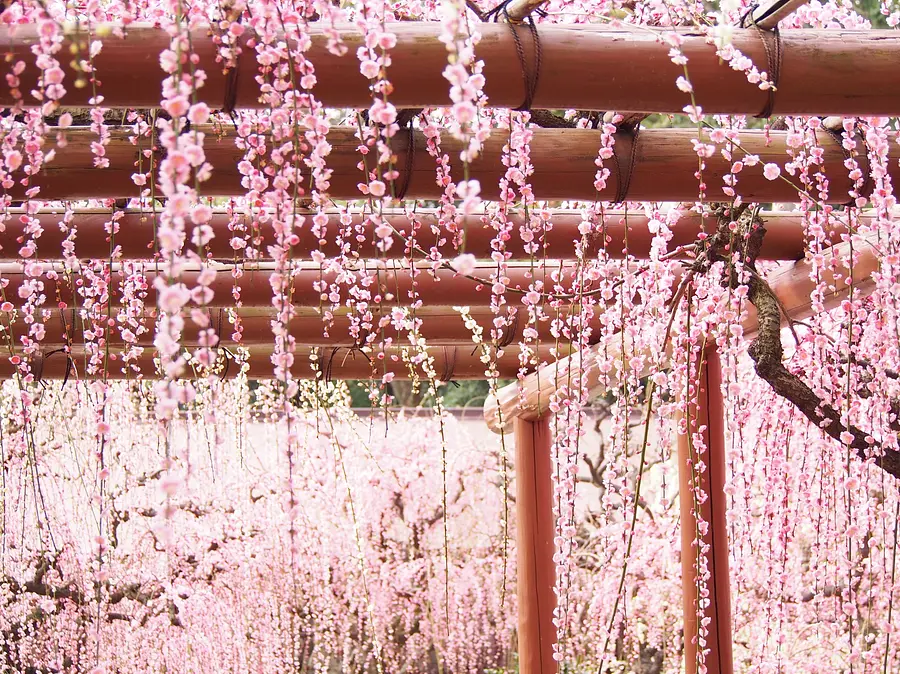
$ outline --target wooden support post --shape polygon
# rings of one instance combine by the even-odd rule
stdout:
[[[548,416],[532,421],[516,418],[514,424],[516,452],[517,574],[519,673],[524,674],[557,674],[557,665],[553,658],[553,645],[557,637],[553,619],[553,612],[556,605],[555,586],[553,494],[551,458],[551,438]]]
[[[700,489],[707,497],[699,507],[701,518],[709,526],[703,539],[708,546],[707,566],[710,576],[706,585],[708,603],[703,614],[709,619],[704,646],[709,649],[705,659],[708,674],[733,674],[729,567],[725,493],[724,408],[721,390],[721,367],[717,351],[712,347],[707,349],[705,362],[697,378],[695,368],[691,373],[691,379],[699,388],[696,393],[697,404],[691,406],[689,434],[704,426],[703,436],[707,450],[702,459],[707,468],[695,476],[696,453],[687,434],[678,437],[679,494],[681,522],[685,674],[697,674],[698,648],[697,572],[698,550],[693,544],[697,529],[694,507],[694,479],[698,480]]]

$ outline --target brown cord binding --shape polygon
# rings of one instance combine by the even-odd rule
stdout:
[[[226,72],[225,90],[223,98],[222,112],[230,116],[236,129],[237,123],[235,112],[237,101],[237,87],[239,76],[241,57],[241,50],[239,49],[235,55],[234,66]],[[242,16],[237,16],[237,23],[240,23]]]
[[[74,335],[74,327],[76,319],[76,309],[59,309],[59,315],[65,347],[66,346],[70,347],[73,341]],[[71,315],[71,319],[67,319],[67,313]]]
[[[635,165],[636,153],[640,129],[640,125],[621,128],[618,133],[621,136],[630,138],[631,145],[628,165],[623,169],[616,147],[613,148],[613,157],[615,165],[617,182],[615,198],[613,203],[620,204],[626,201],[629,191]]]
[[[362,350],[361,349],[368,344],[367,343],[368,337],[374,332],[360,328],[359,332],[359,336],[355,340],[354,348]]]
[[[66,369],[60,389],[63,388],[69,379],[75,365],[74,361],[67,351],[68,346],[53,350],[39,359],[36,364],[35,380],[42,384],[44,364],[50,357],[58,353],[64,354],[66,358]]]
[[[42,376],[45,361],[57,353],[65,353],[67,361],[66,369],[60,390],[65,386],[76,364],[71,356],[72,335],[71,329],[75,319],[75,310],[59,309],[59,315],[63,330],[64,346],[52,351],[41,358],[37,362],[37,371],[35,374],[35,378],[38,383],[42,383]],[[71,311],[72,319],[72,324],[66,320],[66,311]]]
[[[741,28],[746,28],[748,21],[755,28],[761,39],[766,53],[768,81],[770,86],[767,90],[768,95],[766,105],[756,118],[763,119],[771,117],[775,106],[775,96],[780,79],[784,56],[783,46],[779,29],[777,25],[770,31],[762,29],[753,18],[754,11],[758,8],[758,4],[754,4],[742,18],[740,24]],[[773,44],[770,48],[769,38],[771,34]]]
[[[530,111],[539,82],[542,60],[542,47],[537,27],[532,16],[529,15],[526,19],[534,48],[534,61],[533,68],[529,68],[524,49],[518,30],[519,26],[510,20],[507,6],[511,0],[506,0],[481,16],[483,22],[492,19],[497,22],[502,12],[506,20],[514,40],[517,54],[521,67],[525,91],[525,97],[523,103],[513,110],[520,111]]]
[[[236,58],[234,67],[228,70],[226,76],[224,97],[223,98],[222,112],[229,115],[233,120],[236,107],[237,97],[237,86],[239,74],[240,54]]]
[[[230,369],[231,362],[236,359],[233,353],[226,347],[220,347],[220,354],[217,358],[211,370],[215,369],[219,362],[219,360],[223,358],[225,364],[222,373],[219,378],[223,382],[226,378]]]
[[[372,359],[365,353],[355,347],[333,347],[329,349],[327,356],[323,353],[327,350],[318,346],[315,351],[317,355],[317,359],[320,364],[319,367],[325,382],[332,382],[333,374],[333,367],[334,361],[340,350],[344,349],[348,352],[341,363],[346,362],[348,357],[355,358],[357,353],[361,353],[366,359],[369,364],[373,364]]]
[[[442,347],[442,349],[444,360],[444,367],[441,377],[441,381],[445,383],[451,383],[456,364],[457,348],[455,347]],[[452,348],[452,358],[450,352]]]
[[[507,9],[504,5],[503,11],[515,41],[516,48],[522,70],[523,79],[526,93],[523,103],[513,110],[520,111],[530,111],[538,86],[542,61],[542,48],[537,28],[533,18],[529,16],[527,20],[534,48],[534,67],[529,69],[521,40],[518,33],[518,26],[509,21]]]
[[[405,200],[411,181],[414,163],[416,140],[416,133],[413,124],[414,117],[411,117],[407,123],[408,137],[407,150],[402,183],[396,194],[396,199],[401,202]]]
[[[167,155],[167,148],[161,147],[156,123],[159,117],[154,110],[151,113],[150,138],[150,146],[151,154],[150,179],[154,185],[160,170],[160,165]],[[143,156],[140,147],[138,147],[138,157]]]
[[[855,156],[848,150],[843,145],[844,132],[828,128],[823,125],[823,129],[827,132],[838,145],[842,151],[846,159],[855,159],[860,169],[864,176],[863,182],[858,191],[858,197],[850,197],[848,201],[842,205],[846,207],[851,207],[855,206],[856,198],[861,197],[870,198],[874,190],[875,186],[871,176],[871,167],[868,155],[868,146],[862,133],[856,131],[856,139],[862,146],[862,151]],[[864,163],[860,161],[860,157],[864,159]],[[852,189],[856,189],[855,181]]]
[[[499,340],[495,346],[499,349],[504,349],[512,343],[518,333],[519,319],[519,311],[515,312],[512,322],[507,323]]]

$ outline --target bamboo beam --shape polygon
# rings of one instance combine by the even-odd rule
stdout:
[[[379,380],[386,374],[392,374],[395,379],[409,379],[411,368],[421,380],[428,382],[428,377],[421,366],[411,366],[404,362],[397,347],[386,349],[387,356],[379,359],[376,354],[367,354],[351,348],[327,348],[317,349],[321,370],[331,379]],[[434,370],[443,383],[455,380],[484,380],[486,367],[472,348],[434,347],[427,350],[434,359]],[[154,349],[147,349],[133,361],[139,373],[121,363],[121,350],[111,349],[105,369],[108,379],[160,379]],[[31,371],[34,379],[52,380],[65,378],[67,370],[67,361],[64,353],[53,353],[54,349],[46,349],[31,360]],[[250,349],[248,379],[273,379],[272,346]],[[296,352],[291,370],[294,377],[300,379],[315,379],[316,372],[309,359],[311,349],[300,347]],[[520,366],[516,349],[508,349],[497,358],[497,368],[502,378],[515,377]],[[100,379],[102,374],[86,374],[87,358],[83,349],[73,347],[70,352],[74,361],[70,379]],[[14,353],[4,347],[0,352],[0,380],[14,377],[23,364],[15,365],[10,360],[15,357],[25,359],[21,351]],[[237,376],[239,369],[233,358],[220,349],[214,370],[215,377],[230,378]],[[190,379],[200,376],[201,369],[194,370],[189,365],[180,377]],[[552,358],[549,347],[541,347],[537,353],[541,362]],[[417,352],[411,348],[408,353],[413,358]]]
[[[682,67],[672,62],[664,35],[673,29],[584,25],[541,25],[541,75],[532,107],[550,109],[615,110],[679,113],[691,100],[673,84],[683,73]],[[895,66],[900,58],[900,36],[889,30],[794,30],[782,32],[784,56],[774,114],[897,115],[900,111],[900,77]],[[171,43],[164,31],[143,25],[132,25],[121,36],[104,37],[102,51],[92,59],[106,107],[158,107],[163,76],[157,57]],[[398,22],[388,25],[397,38],[388,75],[392,85],[391,102],[400,109],[450,105],[449,86],[441,74],[447,63],[446,46],[438,39],[442,29],[438,23]],[[694,28],[676,29],[681,35],[697,103],[708,113],[758,114],[767,104],[767,94],[717,57],[715,46]],[[364,39],[357,26],[342,24],[337,26],[348,49],[346,57],[330,55],[322,27],[312,26],[308,57],[314,65],[317,81],[312,93],[329,108],[362,108],[371,105],[370,81],[361,75],[356,54]],[[512,108],[521,105],[525,94],[520,62],[509,26],[483,22],[475,56],[485,62],[486,93],[492,106]],[[0,34],[0,50],[26,63],[19,88],[26,104],[37,104],[30,92],[36,90],[39,72],[30,49],[37,41],[35,26],[16,26],[14,33],[5,27]],[[196,95],[215,109],[224,106],[227,76],[216,59],[216,48],[206,29],[197,29],[190,40],[208,79]],[[245,46],[236,83],[236,104],[238,108],[261,107],[253,49]],[[765,46],[754,29],[734,29],[732,44],[763,70],[767,64]],[[72,70],[67,58],[61,60],[66,73],[66,106],[88,107],[93,87],[75,88],[70,84],[82,74]],[[71,44],[89,39],[83,33],[65,40],[60,52],[68,55]],[[11,106],[17,102],[6,86],[0,92],[0,105]],[[530,63],[533,55],[531,40],[522,41]]]
[[[484,405],[484,416],[489,428],[497,433],[501,432],[499,418],[504,420],[504,430],[509,430],[512,418],[521,417],[529,421],[548,414],[550,400],[560,384],[573,388],[579,377],[583,377],[586,385],[590,391],[608,390],[618,385],[616,379],[599,372],[597,358],[620,360],[627,367],[631,357],[622,357],[620,335],[615,335],[609,339],[601,341],[582,352],[577,352],[525,377],[524,381],[511,384],[499,390],[497,397],[489,396]],[[776,296],[780,299],[787,314],[793,320],[802,320],[815,313],[809,297],[818,283],[811,279],[812,261],[803,260],[792,264],[786,264],[766,276]],[[837,280],[834,270],[827,268],[820,272],[820,279],[831,289],[824,293],[824,309],[831,310],[847,296],[851,285],[858,296],[870,293],[875,286],[871,276],[880,266],[880,259],[876,249],[862,237],[856,237],[853,247],[858,256],[849,281],[845,269],[841,279]],[[750,306],[744,328],[745,336],[752,336],[757,326],[755,310]],[[843,243],[830,249],[830,258],[847,259],[851,243]],[[667,368],[667,362],[657,363],[648,362],[646,370],[637,373],[640,378],[650,373],[650,368]]]
[[[288,333],[300,344],[307,346],[337,347],[371,346],[375,349],[384,342],[400,346],[408,344],[412,333],[406,330],[397,330],[391,323],[389,312],[376,312],[371,332],[362,329],[346,315],[336,315],[327,329],[322,315],[306,311],[291,320]],[[230,322],[226,309],[213,309],[208,312],[210,326],[219,337],[218,345],[233,349],[239,346],[273,345],[274,339],[271,311],[268,315],[255,310],[242,310],[238,312],[241,329],[241,341],[237,342],[236,325]],[[421,317],[423,324],[417,333],[430,346],[454,346],[475,349],[472,333],[465,325],[459,313],[448,309],[428,312],[417,311],[416,316]],[[51,351],[69,344],[76,347],[87,342],[96,342],[95,338],[86,339],[84,333],[92,331],[92,323],[77,316],[73,309],[62,311],[48,311],[46,317],[38,317],[36,322],[45,324],[46,335],[42,341],[44,351]],[[537,329],[539,340],[548,346],[556,343],[550,320],[543,320],[530,327],[524,311],[504,332],[503,344],[510,350],[518,351],[518,342],[522,341],[525,327]],[[136,345],[151,348],[155,337],[155,312],[150,312],[142,319],[147,331],[137,337]],[[199,344],[201,327],[185,316],[182,344],[193,347]],[[3,323],[6,332],[18,343],[20,336],[28,335],[31,325],[20,316],[9,324]],[[471,315],[482,328],[484,341],[490,345],[494,314],[472,311]],[[105,342],[117,349],[125,346],[119,327],[106,330]],[[559,338],[560,349],[568,349],[569,342],[563,337]],[[592,329],[599,330],[599,321],[593,321]]]
[[[677,445],[679,488],[685,674],[696,674],[699,670],[712,674],[733,674],[728,531],[726,516],[727,498],[724,489],[726,480],[724,403],[721,388],[721,366],[716,348],[706,349],[705,362],[698,373],[696,363],[690,375],[692,387],[696,387],[696,404],[690,403],[686,421],[689,434],[700,434],[706,451],[700,456],[692,435],[679,435]],[[700,593],[701,550],[694,543],[699,538],[707,549],[703,557],[709,576],[703,583],[706,592]],[[700,615],[707,621],[704,642],[699,641]],[[697,514],[707,526],[705,533],[700,533]],[[707,600],[705,608],[700,607],[700,599]],[[697,470],[700,463],[705,464],[705,471]]]
[[[557,674],[557,664],[553,658],[553,646],[557,637],[553,614],[556,605],[555,584],[553,494],[551,453],[552,436],[547,418],[530,421],[519,418],[514,421],[516,453],[516,499],[518,630],[518,671],[522,674]]]
[[[132,178],[141,150],[129,141],[130,130],[112,129],[106,151],[109,168],[95,169],[91,147],[97,134],[81,126],[66,131],[67,143],[38,175],[27,177],[27,188],[40,187],[40,200],[135,197],[141,193]],[[628,133],[618,133],[615,147],[623,178],[629,182],[625,197],[630,201],[693,202],[698,198],[698,158],[693,146],[698,137],[697,129],[654,129],[642,131],[636,138]],[[598,192],[593,184],[601,132],[587,129],[534,129],[530,148],[535,171],[530,179],[535,196],[545,200],[611,201],[619,197],[618,171],[613,171],[604,190]],[[798,201],[797,189],[785,180],[767,180],[761,167],[768,162],[784,167],[789,158],[785,132],[745,131],[739,136],[743,152],[735,150],[735,159],[745,152],[759,157],[759,166],[747,167],[739,174],[738,193],[747,201],[766,203]],[[233,146],[233,129],[221,133],[207,126],[206,158],[215,167],[209,180],[199,186],[203,196],[232,196],[246,193],[236,164],[242,153]],[[329,195],[335,199],[361,199],[358,141],[352,128],[335,126],[327,136],[332,149],[327,162],[332,171]],[[434,159],[429,156],[424,135],[416,131],[415,150],[408,154],[409,135],[401,133],[392,140],[401,177],[409,171],[408,199],[439,199],[444,188],[436,184]],[[481,157],[469,165],[468,178],[480,180],[482,197],[489,200],[499,197],[499,181],[507,169],[502,165],[503,148],[508,139],[496,132],[486,142]],[[823,130],[818,138],[824,151],[820,170],[830,179],[829,203],[846,203],[853,184],[844,165],[845,153],[840,144]],[[724,200],[723,181],[734,163],[717,153],[704,161],[703,180],[707,187],[705,200]],[[459,156],[462,145],[459,140],[443,138],[442,149],[449,157],[453,176],[465,175]],[[888,173],[895,183],[900,182],[900,147],[891,133]],[[21,173],[15,172],[16,185],[4,192],[16,201],[26,198]],[[44,139],[44,151],[56,145],[55,133]],[[142,158],[144,169],[149,170],[149,160]],[[158,188],[145,194],[160,193]]]
[[[354,300],[374,310],[381,306],[409,305],[419,302],[426,306],[490,306],[492,292],[490,277],[496,268],[479,267],[473,273],[475,280],[457,275],[455,271],[443,268],[436,271],[421,269],[414,276],[401,265],[379,269],[370,265],[366,271],[343,270],[340,274],[308,268],[297,270],[292,275],[293,283],[289,299],[295,307],[329,307],[333,305],[349,305],[352,291]],[[240,287],[240,307],[272,307],[273,293],[269,281],[271,270],[246,270],[242,278],[234,279],[230,268],[220,267],[208,287],[215,295],[201,308],[214,309],[239,306],[233,292],[236,286]],[[561,273],[561,283],[571,283],[572,265],[560,269],[558,265],[536,265],[533,270],[529,267],[510,267],[504,277],[508,289],[506,299],[508,304],[522,305],[523,294],[534,281],[540,280],[552,289],[554,274]],[[82,307],[86,300],[73,290],[83,279],[76,273],[70,278],[60,274],[53,280],[46,271],[40,278],[49,309],[67,309]],[[11,270],[0,269],[0,277],[8,281],[0,296],[18,309],[24,304],[20,290],[33,279],[27,278],[19,266]],[[98,298],[102,305],[122,306],[121,272],[113,271],[108,297]],[[144,277],[147,283],[144,305],[151,308],[157,306],[156,271],[148,268]],[[197,286],[199,271],[186,271],[178,277],[190,290]],[[331,301],[332,284],[337,284],[337,300]],[[324,290],[317,290],[315,286],[320,283],[326,284]],[[368,291],[369,297],[361,296],[362,291]],[[91,286],[90,281],[84,281],[86,288]]]
[[[343,254],[340,242],[350,245],[350,258],[423,259],[421,251],[438,253],[446,259],[466,251],[481,259],[489,259],[497,232],[488,215],[477,214],[462,217],[456,234],[446,225],[439,227],[437,214],[433,211],[417,211],[414,223],[404,211],[388,210],[383,217],[398,233],[397,241],[386,252],[379,249],[374,225],[362,214],[351,215],[350,234],[342,238],[339,233],[349,229],[340,222],[340,213],[329,213],[324,236],[313,235],[310,214],[304,224],[294,229],[300,240],[294,248],[296,259],[310,259],[311,251],[319,251],[330,258]],[[151,211],[130,210],[116,216],[117,233],[111,236],[107,231],[113,212],[94,209],[77,209],[67,227],[75,230],[74,253],[78,259],[157,259],[155,237],[159,214]],[[67,233],[60,228],[65,211],[43,210],[32,216],[17,208],[9,211],[0,235],[0,262],[23,260],[23,244],[34,241],[26,249],[28,259],[59,260]],[[604,213],[585,246],[585,257],[594,258],[601,250],[611,258],[622,258],[626,249],[633,257],[644,258],[649,256],[653,235],[650,229],[650,218],[642,212],[611,210]],[[225,261],[269,260],[268,248],[276,242],[271,222],[257,213],[238,216],[236,220],[247,232],[243,235],[257,252],[251,255],[244,249],[236,252],[230,241],[238,233],[229,231],[230,215],[218,210],[209,222],[216,236],[200,253],[204,257]],[[773,211],[762,214],[766,221],[767,232],[759,260],[794,260],[802,258],[805,250],[804,215],[800,212]],[[577,243],[583,238],[577,229],[584,219],[580,211],[573,210],[553,210],[540,240],[540,249],[535,258],[574,259]],[[691,211],[685,211],[672,229],[669,251],[693,243],[699,234],[711,228],[708,220]],[[512,236],[503,246],[513,260],[530,259],[520,229],[528,221],[517,212],[509,217],[513,224]],[[846,228],[836,213],[827,231],[833,242],[838,242]],[[44,231],[36,238],[29,233],[36,225]],[[862,215],[863,222],[871,221],[871,216]]]
[[[774,0],[766,3],[754,5],[742,19],[742,26],[754,26],[762,30],[773,31],[781,20],[785,18],[802,5],[806,4],[808,0]],[[634,128],[651,113],[630,111],[613,111],[605,112],[604,121],[611,122],[618,112],[623,118],[619,125],[620,127],[627,126]],[[757,65],[761,70],[765,70],[770,77],[775,78],[774,74],[768,72],[770,66],[767,55],[766,61]],[[779,78],[780,80],[781,59],[779,65]],[[760,39],[766,39],[761,34]]]

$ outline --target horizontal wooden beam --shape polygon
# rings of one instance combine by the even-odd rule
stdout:
[[[398,348],[389,348],[383,358],[351,348],[324,348],[316,350],[321,370],[328,379],[380,380],[385,374],[392,374],[395,379],[410,379],[413,372],[427,382],[428,378],[421,365],[411,367],[403,358]],[[146,350],[133,361],[137,371],[130,366],[123,366],[120,350],[110,349],[110,355],[100,374],[87,374],[87,360],[83,349],[72,347],[72,369],[69,373],[69,379],[100,379],[104,372],[109,379],[160,379],[154,349]],[[480,361],[480,353],[466,347],[431,347],[427,353],[434,358],[433,369],[441,382],[445,383],[455,380],[485,380],[486,365]],[[35,379],[64,379],[69,368],[65,354],[46,348],[43,355],[34,356],[30,364],[31,372]],[[272,346],[253,348],[250,352],[248,379],[273,379]],[[221,349],[213,353],[214,375],[225,378],[234,378],[240,371],[233,357],[235,353]],[[297,348],[291,372],[296,379],[316,379],[316,371],[310,363],[310,348]],[[495,360],[499,377],[514,378],[520,368],[517,348],[504,350]],[[0,379],[8,379],[23,371],[23,364],[15,365],[10,360],[16,356],[3,347],[0,357]],[[189,379],[206,374],[202,368],[188,366],[181,376]],[[552,357],[548,346],[542,346],[537,353],[541,361],[545,362]],[[409,357],[415,357],[416,350],[409,350]]]
[[[698,199],[698,159],[694,146],[699,134],[696,129],[644,129],[636,138],[625,132],[616,135],[616,159],[608,159],[612,173],[604,190],[598,192],[594,185],[601,132],[587,129],[534,129],[530,146],[534,172],[529,181],[538,200],[611,201],[624,196],[628,201],[692,202]],[[56,147],[56,156],[34,177],[15,174],[16,184],[5,192],[15,200],[25,199],[25,190],[40,186],[40,200],[137,197],[142,190],[132,182],[141,150],[130,141],[131,130],[112,129],[106,151],[109,168],[95,169],[91,146],[97,135],[86,127],[68,129],[66,147]],[[763,176],[763,164],[772,163],[782,167],[783,178],[789,177],[783,166],[790,161],[785,132],[744,131],[739,138],[742,150],[733,149],[734,160],[748,153],[759,158],[758,166],[746,166],[740,174],[737,190],[744,200],[765,203],[799,201],[797,187],[784,179],[769,180]],[[234,146],[233,130],[207,128],[206,158],[214,168],[211,178],[199,185],[202,196],[231,196],[245,194],[237,164],[243,153]],[[334,127],[327,136],[332,149],[327,162],[332,171],[329,194],[333,199],[360,199],[359,142],[352,127]],[[408,199],[439,199],[444,190],[435,179],[435,161],[428,153],[424,136],[417,130],[414,151],[407,153],[410,137],[402,132],[392,139],[400,175],[409,174]],[[500,132],[487,139],[481,157],[469,165],[468,178],[480,180],[482,197],[490,200],[499,197],[499,182],[506,170],[502,162],[507,138]],[[818,139],[824,151],[819,169],[829,178],[829,203],[846,203],[853,184],[844,165],[845,153],[840,144],[824,130]],[[723,179],[730,174],[733,163],[717,153],[706,159],[702,175],[708,201],[724,200]],[[442,149],[449,158],[453,175],[460,179],[465,173],[459,155],[463,145],[457,139],[443,138]],[[900,180],[900,148],[891,133],[888,172],[896,185]],[[55,146],[55,133],[43,141],[45,151]],[[142,166],[149,171],[149,162],[144,156]]]
[[[419,269],[415,275],[401,265],[379,268],[371,263],[358,271],[344,269],[338,273],[309,268],[300,269],[292,273],[293,282],[289,300],[296,307],[317,307],[346,306],[352,301],[376,310],[379,306],[404,306],[420,302],[424,306],[490,306],[492,294],[491,275],[497,268],[477,267],[470,277],[461,276],[451,269]],[[232,268],[220,267],[207,287],[214,292],[212,299],[202,307],[212,309],[234,307],[272,307],[273,293],[270,283],[271,269],[247,269],[239,280],[232,277]],[[560,274],[561,282],[566,288],[572,284],[573,265],[551,265],[510,266],[503,276],[507,303],[515,305],[522,304],[524,294],[535,280],[544,281],[547,292],[551,291],[555,275]],[[39,278],[43,285],[47,308],[73,309],[85,306],[85,299],[74,290],[81,286],[92,287],[91,281],[84,281],[77,273],[70,276],[59,273],[52,279],[46,270]],[[0,269],[0,276],[8,281],[1,296],[16,308],[22,307],[27,291],[21,289],[34,279],[28,278],[21,268]],[[122,306],[122,271],[112,271],[109,295],[94,299],[102,305]],[[157,306],[155,280],[159,272],[148,268],[143,278],[146,282],[145,307]],[[186,271],[178,277],[190,290],[198,285],[199,271]],[[240,287],[240,305],[233,292],[236,286]],[[588,291],[592,286],[589,280],[584,286]],[[318,283],[324,283],[324,287],[316,289]]]
[[[299,308],[300,314],[290,321],[289,333],[300,344],[308,346],[337,347],[369,346],[376,348],[383,344],[405,345],[410,343],[411,331],[393,327],[389,310],[376,310],[371,329],[365,328],[345,314],[335,316],[327,329],[322,316]],[[264,312],[258,309],[236,311],[240,325],[240,339],[226,309],[213,309],[208,312],[209,324],[219,338],[219,345],[233,349],[241,345],[252,346],[273,345],[272,312]],[[466,326],[459,312],[447,308],[434,310],[410,312],[410,316],[422,318],[422,324],[417,333],[430,346],[456,346],[474,349],[473,334]],[[42,344],[45,351],[53,351],[67,344],[77,346],[96,341],[96,337],[85,338],[85,331],[92,335],[95,331],[92,323],[77,316],[75,311],[48,311],[36,321],[46,326]],[[557,342],[550,318],[529,325],[527,313],[522,310],[503,331],[499,344],[516,350],[527,326],[534,329],[541,343],[551,345]],[[482,329],[482,340],[491,345],[491,332],[495,315],[482,309],[469,311],[472,317]],[[156,319],[148,312],[141,323],[148,331],[136,337],[136,344],[143,347],[153,347]],[[10,323],[1,322],[17,344],[21,336],[28,335],[31,325],[19,316]],[[182,344],[193,347],[199,343],[201,327],[186,316]],[[106,331],[105,342],[115,348],[122,348],[124,343],[119,326]],[[566,349],[568,340],[559,334],[560,348]],[[592,328],[599,332],[599,321],[593,321]]]
[[[596,392],[615,388],[619,382],[598,370],[598,358],[620,360],[627,368],[632,354],[622,355],[621,335],[615,335],[588,348],[561,359],[525,377],[524,381],[511,384],[499,390],[496,397],[490,396],[484,406],[484,418],[493,432],[510,431],[513,417],[522,417],[531,421],[548,413],[550,400],[560,385],[573,387],[580,376],[589,390]],[[811,280],[812,262],[805,260],[785,265],[767,275],[767,279],[791,320],[803,320],[813,314],[810,296],[817,284]],[[835,289],[825,292],[824,303],[826,310],[834,308],[847,296],[851,285],[857,295],[870,293],[874,287],[871,275],[879,269],[880,261],[875,248],[862,237],[857,237],[852,248],[858,255],[853,268],[852,283],[848,283],[845,273],[839,281],[827,267],[820,272],[821,281]],[[755,309],[750,305],[747,321],[743,325],[746,336],[755,333],[757,326]],[[845,259],[849,257],[849,242],[833,247],[829,256]],[[644,370],[636,374],[640,377],[647,376],[655,366],[667,367],[667,363],[648,362]]]
[[[673,29],[619,26],[539,24],[542,70],[532,105],[537,109],[628,110],[677,114],[692,101],[673,84],[685,71],[672,62],[664,35]],[[895,65],[900,61],[900,35],[891,30],[784,30],[781,37],[784,55],[773,114],[900,115],[900,76]],[[104,106],[145,108],[159,105],[163,76],[157,56],[171,43],[163,29],[134,25],[102,39],[104,49],[91,60],[99,80],[96,91],[104,96]],[[450,105],[449,86],[442,73],[448,61],[439,23],[399,22],[387,25],[397,37],[388,74],[393,89],[389,100],[400,109]],[[681,29],[682,49],[687,58],[696,101],[707,113],[760,114],[769,96],[718,57],[712,41],[694,29]],[[322,28],[311,26],[311,46],[306,55],[315,66],[316,84],[311,92],[329,108],[364,108],[372,104],[371,82],[361,74],[356,49],[363,44],[363,36],[356,25],[337,25],[348,50],[344,57],[330,55]],[[484,23],[478,26],[481,37],[475,56],[484,61],[485,91],[491,106],[513,108],[523,104],[525,92],[515,40],[508,25]],[[190,42],[208,79],[196,95],[215,109],[224,107],[227,76],[216,59],[217,49],[207,29],[193,31]],[[0,33],[0,50],[26,63],[19,88],[28,104],[37,104],[32,95],[40,73],[30,49],[37,42],[36,26],[16,26],[14,34],[6,28]],[[236,80],[236,106],[246,108],[262,108],[253,49],[244,47]],[[732,44],[762,70],[767,70],[766,46],[754,29],[734,29]],[[94,87],[77,88],[71,84],[84,75],[72,70],[67,58],[60,59],[66,72],[65,105],[87,107]],[[525,27],[519,28],[527,60],[532,63],[534,47]],[[0,92],[0,105],[11,106],[16,102],[5,85]],[[72,35],[60,48],[67,55],[72,42],[84,42],[86,34]]]
[[[394,244],[384,252],[378,248],[374,225],[365,214],[353,213],[349,227],[341,223],[340,213],[329,213],[323,236],[313,235],[311,215],[295,231],[300,240],[293,250],[297,259],[310,259],[312,251],[319,251],[329,258],[341,255],[346,244],[350,258],[421,259],[435,251],[447,259],[466,251],[481,259],[489,259],[497,229],[489,216],[479,214],[462,217],[460,222],[440,225],[435,211],[418,211],[412,217],[400,210],[389,210],[382,215],[398,234]],[[78,259],[157,259],[155,236],[159,215],[151,210],[125,212],[77,209],[62,229],[63,211],[43,211],[27,216],[22,209],[10,209],[0,236],[0,262],[28,259],[60,260],[68,231],[75,230],[74,253]],[[276,242],[271,222],[257,213],[240,215],[234,219],[241,232],[229,229],[232,219],[226,212],[216,211],[209,223],[216,236],[200,253],[205,258],[239,262],[269,259],[269,247]],[[622,258],[626,249],[632,257],[648,258],[653,237],[648,216],[640,211],[609,210],[595,224],[585,246],[585,257],[594,258],[602,249],[610,258]],[[767,233],[759,259],[795,260],[803,257],[805,247],[804,216],[801,212],[766,212]],[[573,259],[582,236],[578,229],[585,217],[576,210],[553,210],[537,238],[540,247],[534,258]],[[692,244],[700,233],[710,228],[709,220],[686,210],[673,226],[668,251]],[[520,228],[528,222],[519,212],[509,216],[514,228],[503,249],[515,260],[530,259]],[[840,213],[835,213],[827,232],[834,242],[847,230]],[[247,241],[249,248],[235,249],[230,241],[237,236]],[[42,230],[38,238],[29,233],[37,226]],[[108,233],[113,219],[118,229],[115,234]]]

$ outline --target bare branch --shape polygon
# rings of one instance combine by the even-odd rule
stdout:
[[[765,30],[771,30],[775,28],[779,22],[807,3],[807,0],[772,0],[774,1],[762,3],[754,8],[747,20],[747,24],[756,25]]]
[[[544,3],[546,0],[510,0],[506,6],[506,15],[511,23],[521,23]]]

